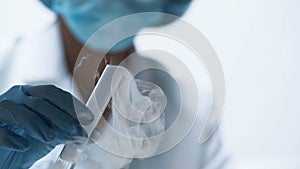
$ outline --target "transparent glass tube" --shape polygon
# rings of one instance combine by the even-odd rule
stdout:
[[[111,98],[111,86],[113,75],[118,66],[115,66],[107,65],[104,70],[99,80],[86,105],[91,111],[94,115],[94,120],[91,124],[87,126],[83,126],[88,135],[89,136],[90,136],[92,132],[96,127]],[[75,168],[77,159],[78,157],[81,153],[84,147],[87,143],[89,139],[88,137],[85,143],[80,145],[72,144],[67,144],[63,149],[59,157],[56,162],[52,167],[52,169],[71,169]]]
[[[79,155],[80,155],[82,151],[83,145],[79,145],[71,144],[70,145],[66,145],[63,149],[59,157],[56,162],[53,166],[52,169],[71,169],[75,168],[77,159]]]

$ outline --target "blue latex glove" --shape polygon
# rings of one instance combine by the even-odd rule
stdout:
[[[7,169],[19,169],[28,168],[36,161],[50,152],[57,144],[64,144],[68,142],[73,142],[78,144],[83,143],[87,136],[87,135],[80,124],[78,118],[82,124],[88,124],[92,122],[94,118],[93,114],[82,104],[70,94],[52,85],[48,85],[44,86],[14,86],[0,97],[0,168]],[[80,116],[77,117],[76,112],[80,111]],[[76,108],[75,113],[74,104]]]

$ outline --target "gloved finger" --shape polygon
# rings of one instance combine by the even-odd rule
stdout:
[[[49,142],[55,139],[55,134],[48,124],[43,121],[39,116],[30,110],[28,109],[23,105],[17,104],[12,101],[6,100],[0,102],[0,124],[8,126],[8,127],[19,128],[25,131],[26,133],[27,134],[36,139],[43,142]]]
[[[0,95],[0,100],[13,100],[17,98],[24,97],[24,94],[22,90],[21,86],[17,86],[19,85],[11,87],[8,91],[7,90],[4,94]]]
[[[23,86],[23,92],[30,94],[32,96],[37,97],[48,100],[50,102],[69,114],[75,119],[80,121],[83,125],[87,125],[92,123],[94,119],[94,117],[91,111],[77,99],[69,93],[52,85],[45,85],[41,86]]]
[[[30,146],[28,141],[22,137],[5,128],[1,127],[0,128],[0,136],[1,134],[0,143],[0,148],[8,149],[9,150],[23,152],[29,149]]]
[[[30,96],[16,100],[20,103],[24,104],[33,111],[37,113],[41,118],[52,126],[57,137],[57,139],[61,141],[60,143],[64,143],[65,141],[78,140],[83,140],[80,138],[87,138],[87,134],[86,133],[82,127],[78,122],[78,121],[73,119],[71,116],[47,101],[47,100],[42,99]]]

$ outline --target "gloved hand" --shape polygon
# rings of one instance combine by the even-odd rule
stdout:
[[[87,136],[79,121],[84,125],[90,124],[94,118],[93,114],[81,103],[70,94],[52,85],[47,85],[43,86],[15,86],[2,95],[0,95],[0,169],[19,169],[28,168],[36,161],[50,152],[56,145],[71,142],[79,144],[84,142]],[[81,112],[79,116],[75,112]]]

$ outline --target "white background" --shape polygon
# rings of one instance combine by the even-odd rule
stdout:
[[[216,50],[224,68],[227,86],[227,103],[222,126],[225,145],[232,153],[238,168],[247,169],[296,169],[300,168],[300,88],[300,51],[299,47],[300,41],[300,0],[253,0],[249,1],[233,0],[222,1],[218,0],[198,0],[193,3],[185,18],[197,27],[210,41]],[[0,57],[6,47],[14,38],[27,36],[41,29],[55,19],[54,15],[43,8],[34,0],[0,0]]]

